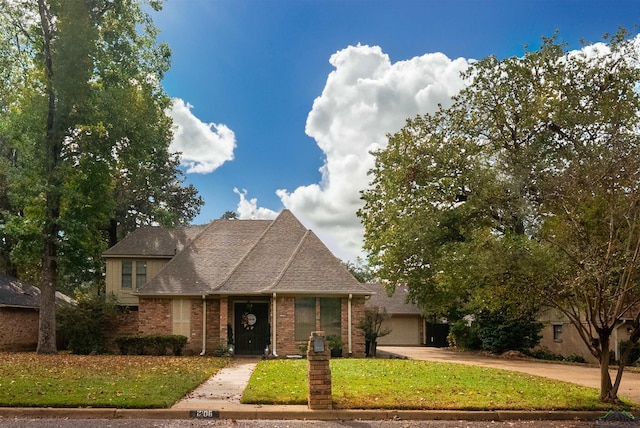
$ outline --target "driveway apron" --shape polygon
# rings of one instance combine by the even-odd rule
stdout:
[[[411,359],[464,364],[509,370],[573,383],[589,387],[600,388],[600,369],[596,366],[572,364],[562,364],[537,361],[526,359],[511,359],[483,356],[472,353],[458,351],[446,348],[416,347],[403,347],[379,346],[378,351],[384,353],[406,357]],[[627,399],[640,406],[640,373],[625,370],[622,379],[618,395]],[[612,380],[615,380],[615,371],[611,370]]]

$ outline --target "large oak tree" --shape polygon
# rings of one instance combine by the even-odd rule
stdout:
[[[193,186],[184,186],[178,155],[168,151],[172,136],[172,123],[165,113],[170,101],[159,84],[168,67],[170,52],[166,45],[156,42],[157,30],[140,2],[132,0],[56,0],[16,1],[0,3],[1,62],[8,65],[0,79],[11,84],[0,95],[0,155],[7,170],[0,174],[0,190],[2,247],[6,265],[16,273],[40,284],[41,300],[38,353],[56,352],[55,329],[55,291],[61,289],[69,292],[78,287],[99,282],[102,274],[101,252],[135,227],[155,223],[167,226],[186,223],[196,216],[202,203]],[[149,1],[148,6],[158,9],[162,2]]]
[[[620,365],[615,383],[609,376],[609,348],[613,330],[627,321],[632,344],[640,338],[640,95],[637,90],[640,79],[638,41],[622,30],[599,44],[572,51],[555,37],[546,39],[538,50],[527,52],[523,57],[500,60],[490,56],[476,63],[465,73],[470,85],[455,97],[452,107],[409,120],[404,128],[390,137],[388,147],[377,152],[371,188],[363,192],[364,206],[359,212],[365,227],[365,245],[377,274],[390,285],[407,284],[413,297],[426,311],[442,315],[478,314],[481,310],[498,310],[512,314],[533,313],[543,306],[558,309],[574,324],[588,349],[601,363],[601,400],[615,402],[624,364]]]

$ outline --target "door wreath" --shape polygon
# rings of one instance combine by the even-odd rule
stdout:
[[[241,323],[243,327],[247,330],[253,330],[257,320],[255,314],[246,312],[242,315]]]

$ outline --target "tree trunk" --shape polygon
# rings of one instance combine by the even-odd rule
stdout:
[[[47,84],[48,110],[46,127],[44,168],[45,186],[44,241],[40,287],[41,291],[39,321],[39,332],[37,353],[57,353],[55,319],[55,294],[57,282],[57,257],[60,205],[60,186],[57,167],[61,151],[61,144],[58,140],[55,130],[56,126],[56,97],[53,87],[53,63],[51,47],[52,26],[52,20],[49,9],[44,0],[38,0],[38,5],[44,40],[43,53],[45,64]]]
[[[600,358],[600,375],[601,379],[600,388],[600,400],[603,402],[617,402],[618,400],[617,395],[613,388],[609,371],[610,351],[609,353],[610,332],[609,334],[601,332],[599,336],[600,340],[601,353]]]

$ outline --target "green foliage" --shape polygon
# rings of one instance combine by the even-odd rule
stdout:
[[[420,304],[425,313],[441,316],[502,312],[517,321],[517,313],[532,314],[542,306],[555,308],[572,322],[591,353],[606,367],[611,332],[622,316],[634,318],[634,335],[640,335],[640,313],[635,305],[640,294],[639,268],[640,226],[640,93],[637,89],[640,78],[640,50],[627,31],[621,28],[615,35],[605,37],[603,44],[572,52],[556,36],[544,39],[540,49],[502,60],[490,56],[472,64],[464,75],[470,84],[455,97],[451,106],[408,120],[405,126],[390,137],[386,148],[377,151],[370,188],[363,192],[364,207],[358,211],[365,228],[365,246],[376,276],[390,285],[407,284],[411,299]],[[603,378],[602,400],[615,401],[619,384]],[[483,346],[500,350],[503,339],[492,336]],[[492,320],[500,325],[508,320]]]
[[[627,365],[636,365],[640,364],[640,342],[633,344],[628,340],[624,340],[619,343],[619,355],[623,355],[624,351],[626,350],[628,346],[632,346],[632,349],[626,362]]]
[[[335,350],[340,349],[344,346],[344,342],[340,336],[338,335],[330,335],[326,337],[328,346],[331,350],[337,349]]]
[[[376,342],[378,338],[388,335],[392,330],[388,328],[382,328],[383,322],[390,317],[385,309],[381,310],[376,306],[365,308],[364,317],[357,327],[364,332],[365,340],[369,341],[372,343]]]
[[[103,296],[95,293],[77,296],[77,304],[59,307],[57,311],[57,329],[61,342],[66,342],[69,350],[76,354],[98,354],[108,352],[105,340],[107,334],[115,325],[117,321],[117,310],[114,301]]]
[[[495,311],[483,310],[476,316],[474,321],[470,323],[465,319],[458,320],[451,327],[449,335],[449,342],[453,345],[465,350],[483,350],[498,354],[511,350],[526,352],[537,345],[541,337],[539,333],[543,326],[540,322],[536,321],[535,316],[531,314],[527,315],[521,315],[509,314],[505,311]]]
[[[482,344],[481,348],[495,354],[499,354],[509,350],[524,351],[537,345],[541,337],[539,333],[543,326],[541,322],[537,322],[533,314],[516,316],[502,312],[493,312],[484,310],[477,315],[478,332],[478,336]]]
[[[179,164],[179,155],[168,152],[173,136],[171,120],[165,112],[172,102],[159,84],[169,67],[170,49],[156,39],[158,33],[142,1],[89,3],[83,0],[42,0],[37,2],[0,2],[0,61],[2,65],[0,99],[0,197],[0,263],[23,279],[39,284],[51,284],[67,293],[99,286],[104,270],[102,252],[136,227],[152,224],[174,226],[187,223],[196,216],[203,202],[192,185],[186,185]],[[162,4],[154,2],[154,9]]]
[[[453,323],[450,328],[449,334],[447,338],[450,345],[465,350],[477,350],[481,349],[482,343],[478,333],[478,327],[477,323],[470,323],[465,319],[460,319]]]
[[[169,354],[177,356],[181,356],[186,345],[188,338],[181,335],[142,335],[140,336],[120,336],[115,339],[117,345],[122,355],[156,355],[163,356]]]
[[[370,267],[364,262],[358,258],[357,258],[356,262],[347,261],[342,263],[356,279],[361,283],[372,283],[375,279],[374,275]]]

